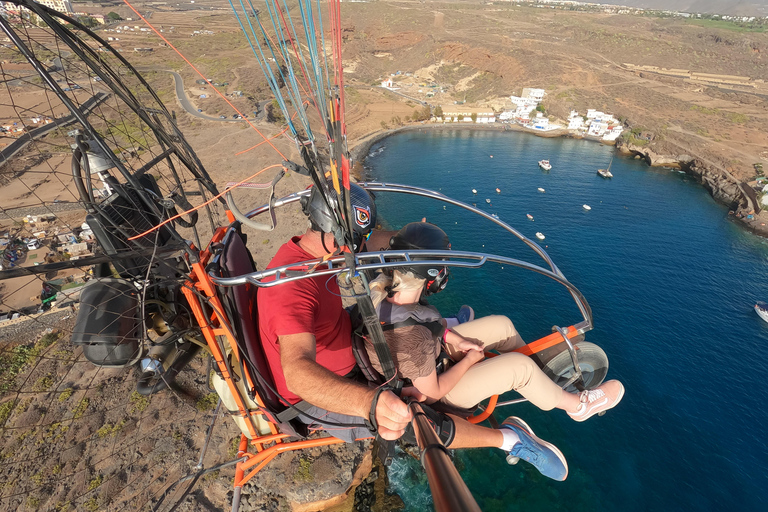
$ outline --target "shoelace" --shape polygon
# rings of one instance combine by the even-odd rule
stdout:
[[[512,453],[515,452],[514,447],[511,454],[524,460],[534,465],[536,465],[539,461],[541,454],[539,451],[533,451],[527,446],[521,443],[518,448],[517,453]]]
[[[532,464],[537,464],[541,455],[541,450],[534,450],[528,445],[533,443],[532,439],[530,439],[527,433],[523,428],[518,432],[519,444],[515,445],[510,452],[512,455],[520,458]]]
[[[580,400],[581,404],[587,404],[595,401],[605,396],[604,390],[599,389],[592,390],[586,390],[581,393]]]

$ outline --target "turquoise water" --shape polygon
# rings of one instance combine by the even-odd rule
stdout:
[[[536,231],[546,234],[542,243],[566,277],[584,293],[594,312],[595,328],[586,339],[603,347],[610,360],[609,376],[623,381],[628,391],[621,405],[604,416],[576,424],[561,411],[543,412],[528,404],[505,407],[495,415],[501,420],[513,414],[524,418],[539,436],[560,446],[569,463],[570,475],[563,483],[548,480],[524,463],[509,467],[498,449],[459,451],[455,461],[483,511],[603,510],[607,511],[688,510],[768,510],[768,451],[764,439],[768,422],[764,386],[768,368],[768,326],[752,310],[755,301],[768,298],[768,243],[729,221],[726,208],[715,203],[703,188],[679,171],[649,168],[637,160],[614,157],[611,181],[596,176],[596,168],[607,166],[614,148],[584,141],[538,138],[527,134],[460,130],[439,133],[411,132],[391,137],[373,147],[366,161],[368,178],[432,188],[496,214],[533,240]],[[446,291],[433,301],[446,313],[463,303],[471,304],[479,314],[507,314],[527,341],[547,334],[552,325],[571,325],[581,318],[564,288],[534,273],[491,265],[481,271],[455,270]],[[419,198],[379,193],[378,208],[394,228],[425,216],[448,232],[454,248],[504,254],[541,264],[533,253],[490,222]],[[402,495],[410,510],[424,510],[430,500],[426,480],[417,463],[401,455],[390,470],[393,489]],[[554,170],[544,174],[536,164],[539,159],[549,158]]]

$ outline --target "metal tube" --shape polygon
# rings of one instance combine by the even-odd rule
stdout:
[[[462,202],[452,199],[440,193],[418,187],[396,184],[371,182],[369,183],[359,183],[364,189],[375,192],[386,192],[410,194],[442,201],[462,208],[489,220],[506,230],[527,245],[539,256],[545,261],[551,272],[534,265],[507,258],[491,257],[489,259],[498,263],[514,265],[541,273],[565,285],[591,329],[593,319],[591,310],[583,295],[572,285],[568,281],[545,250],[535,242],[527,238],[521,233],[504,222],[495,218],[479,209]],[[275,207],[283,206],[299,200],[301,196],[308,195],[311,190],[307,190],[289,195],[275,201]],[[247,213],[246,217],[251,218],[269,210],[269,205],[264,205]],[[479,266],[481,265],[455,265],[457,266]],[[358,269],[365,269],[365,266],[358,266]]]
[[[432,428],[419,402],[412,402],[408,405],[413,415],[412,423],[417,441],[421,454],[421,462],[425,470],[429,483],[435,510],[439,512],[451,511],[475,511],[480,512],[480,508],[449,457],[447,449],[443,445]]]

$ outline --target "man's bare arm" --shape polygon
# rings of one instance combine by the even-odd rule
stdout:
[[[369,417],[371,405],[376,391],[333,373],[316,362],[316,345],[314,336],[308,332],[280,337],[279,342],[282,366],[288,389],[292,392],[313,405],[333,412],[365,418]],[[405,404],[395,395],[388,391],[380,394],[376,409],[376,419],[379,426],[379,434],[386,439],[396,439],[400,437],[411,418],[410,412]]]
[[[351,380],[337,375],[316,362],[316,346],[314,336],[309,332],[279,337],[281,361],[288,390],[314,405],[333,412],[363,417],[368,416],[373,395],[373,391]]]

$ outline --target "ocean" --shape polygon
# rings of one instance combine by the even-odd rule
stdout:
[[[765,385],[768,368],[768,325],[753,312],[754,302],[768,299],[768,241],[744,230],[729,218],[727,208],[716,203],[695,180],[676,170],[649,167],[642,161],[615,155],[611,168],[614,179],[600,179],[595,170],[609,166],[614,148],[590,142],[570,139],[546,139],[515,132],[447,130],[405,132],[386,139],[369,148],[365,179],[428,187],[493,213],[545,248],[566,277],[585,295],[593,311],[595,328],[585,338],[606,350],[610,363],[608,378],[620,379],[627,389],[623,402],[605,415],[577,424],[559,410],[544,412],[527,403],[505,407],[494,414],[500,421],[512,414],[523,418],[540,437],[556,444],[568,459],[570,474],[565,482],[550,481],[524,462],[509,467],[500,449],[457,450],[455,463],[483,511],[567,511],[768,510],[768,450],[764,439],[768,422]],[[550,333],[551,325],[572,325],[582,318],[565,288],[539,274],[489,263],[483,270],[454,269],[447,289],[432,300],[446,315],[467,303],[480,315],[506,314],[528,342]],[[380,214],[393,229],[424,217],[442,227],[450,236],[453,249],[483,251],[543,263],[529,248],[494,224],[458,208],[404,195],[379,193],[376,200]],[[390,469],[391,490],[402,495],[408,511],[431,509],[427,480],[418,462],[401,453]],[[549,158],[553,167],[549,173],[539,169],[536,161]],[[536,241],[535,232],[544,233],[546,240]]]

